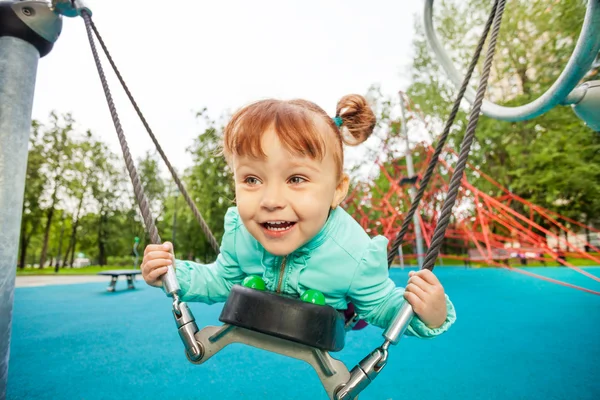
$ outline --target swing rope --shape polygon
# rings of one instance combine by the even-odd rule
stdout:
[[[496,14],[484,65],[477,92],[475,101],[472,107],[466,132],[461,145],[459,156],[454,173],[450,182],[448,195],[442,208],[441,214],[424,261],[422,268],[432,270],[440,249],[452,214],[452,210],[461,185],[461,182],[467,162],[471,146],[475,137],[476,128],[479,120],[481,107],[487,87],[492,64],[496,48],[497,37],[499,33],[506,0],[499,0],[497,7]]]
[[[135,110],[171,174],[179,190],[192,211],[195,218],[216,254],[220,254],[220,246],[177,174],[157,140],[147,121],[142,113],[112,58],[103,40],[94,23],[88,13],[84,10],[82,13],[86,26],[90,43],[96,64],[101,77],[102,83],[109,106],[125,158],[127,168],[133,183],[136,195],[146,227],[149,232],[156,229],[149,209],[148,204],[135,169],[118,117],[100,62],[90,30],[90,27],[95,34],[106,56]],[[151,239],[154,244],[161,243],[157,232],[154,238],[150,232]],[[143,201],[145,206],[141,207]],[[152,222],[150,225],[148,221]]]
[[[89,14],[84,9],[82,13],[95,62],[98,69],[108,104],[124,155],[127,168],[134,187],[134,193],[139,204],[141,213],[152,242],[157,244],[161,242],[149,208],[149,204],[144,192],[132,159],[98,55],[91,31],[93,31],[125,92],[167,167],[184,198],[214,251],[219,254],[220,246],[168,159],[125,82],[99,32]],[[391,266],[399,247],[408,231],[410,223],[419,206],[425,191],[432,176],[457,114],[461,102],[484,45],[487,36],[497,13],[501,16],[495,21],[489,48],[495,45],[496,39],[498,34],[505,1],[497,0],[494,4],[471,62],[431,161],[420,183],[418,191],[404,220],[400,231],[396,237],[388,253],[388,268]],[[454,178],[450,185],[448,196],[446,200],[428,252],[423,267],[432,268],[442,243],[460,185],[460,178],[457,185],[453,186]],[[461,148],[461,156],[465,156],[462,163],[460,157],[457,168],[462,176],[479,117],[473,118],[473,111]],[[480,109],[482,101],[486,88],[481,86],[481,82],[486,82],[493,57],[493,52],[487,52],[486,67],[489,59],[490,66],[484,70],[473,109]],[[502,11],[498,10],[498,2],[502,3]]]
[[[133,185],[134,193],[139,206],[148,233],[153,244],[160,244],[161,240],[150,211],[149,204],[129,150],[123,131],[102,66],[100,61],[92,35],[91,26],[91,19],[86,10],[82,10],[81,14],[84,19],[90,45],[108,105],[119,140],[122,150],[126,166]]]
[[[493,20],[493,30],[486,56],[484,69],[477,92],[477,96],[469,119],[469,123],[461,147],[458,163],[451,181],[448,196],[444,204],[423,268],[432,269],[441,246],[461,182],[478,121],[478,116],[486,89],[505,3],[505,0],[496,0],[483,36],[477,51],[477,56],[481,52],[482,44],[489,31],[489,21]],[[92,31],[96,33],[101,44],[138,114],[142,120],[158,149],[159,145],[122,79],[91,20],[91,16],[86,10],[82,10],[81,15],[84,19],[91,48],[114,124],[118,135],[128,172],[134,187],[134,192],[152,243],[160,245],[161,241],[150,210],[149,205],[130,153],[123,131],[94,42]],[[396,344],[412,319],[413,311],[409,304],[405,303],[397,312],[391,324],[384,333],[385,341],[381,346],[367,356],[350,372],[350,376],[346,382],[336,387],[333,398],[340,400],[353,399],[369,385],[379,374],[387,363],[389,344]],[[171,278],[167,277],[163,283],[172,286],[168,291],[173,297],[173,312],[181,338],[186,348],[186,354],[189,360],[200,362],[204,356],[204,346],[196,336],[199,331],[192,314],[185,302],[180,302],[178,285],[173,273]],[[474,61],[465,82],[467,82],[474,68]],[[178,179],[178,185],[184,194],[185,190]],[[447,135],[452,122],[450,120],[447,124]],[[414,202],[413,214],[418,206],[418,202]],[[164,153],[160,151],[162,157],[166,160]],[[169,170],[174,175],[174,171],[170,166]],[[452,117],[455,118],[457,109]]]
[[[451,181],[448,193],[441,214],[422,268],[433,269],[437,257],[445,234],[460,185],[460,179],[463,173],[478,122],[479,112],[487,87],[487,83],[495,50],[496,42],[505,5],[505,0],[496,0],[493,6],[474,54],[442,133],[440,137],[433,156],[419,185],[418,190],[408,212],[403,221],[400,231],[396,237],[388,253],[388,268],[390,268],[401,243],[402,243],[426,190],[448,137],[452,126],[458,113],[459,107],[479,58],[490,29],[493,23],[494,27],[492,32],[484,66],[484,71],[481,77],[477,93],[477,97],[472,109],[466,134],[461,145],[461,151],[455,172]]]
[[[152,244],[158,244],[162,243],[149,208],[149,204],[129,150],[113,99],[93,39],[91,17],[87,10],[82,10],[81,15],[85,22],[86,30],[92,52],[102,85],[122,150],[126,166],[134,188],[134,193]],[[186,349],[186,355],[191,360],[195,360],[202,356],[202,351],[193,336],[198,330],[193,316],[186,303],[181,301],[178,283],[173,268],[169,267],[167,273],[162,277],[163,287],[167,294],[173,297],[173,314],[183,343]]]

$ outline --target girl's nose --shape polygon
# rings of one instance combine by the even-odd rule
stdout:
[[[286,203],[282,189],[271,184],[271,186],[266,188],[260,204],[262,208],[272,211],[284,208]]]

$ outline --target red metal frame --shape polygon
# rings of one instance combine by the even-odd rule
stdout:
[[[453,220],[447,229],[446,238],[456,239],[465,245],[466,254],[460,255],[440,253],[440,257],[471,262],[476,261],[512,270],[541,279],[595,294],[599,292],[538,275],[530,271],[514,268],[500,262],[506,262],[517,253],[535,253],[534,259],[543,259],[548,256],[563,265],[600,282],[600,278],[560,258],[563,248],[572,250],[568,254],[588,259],[600,266],[600,259],[564,239],[564,235],[576,235],[566,227],[566,222],[599,234],[600,230],[591,227],[534,204],[512,193],[479,169],[468,163],[466,167],[502,191],[500,196],[491,196],[477,189],[463,176],[461,189],[457,197]],[[358,182],[344,202],[344,208],[351,210],[355,218],[370,235],[384,235],[392,242],[400,230],[404,214],[408,211],[411,203],[407,185],[398,184],[403,177],[407,177],[406,169],[397,159],[385,163],[377,159],[376,164],[380,173],[379,178],[385,177],[390,188],[385,191],[373,181]],[[446,159],[459,157],[453,149],[447,149],[440,157],[437,170],[431,180],[418,209],[418,218],[425,245],[429,246],[448,187],[451,175],[454,171]],[[434,153],[434,148],[428,143],[419,143],[416,148],[421,154],[420,161],[415,161],[415,169],[421,177]],[[393,142],[391,137],[384,141],[382,154],[393,154],[390,150]],[[413,111],[414,107],[408,107],[410,116],[428,125],[418,112]],[[405,238],[403,243],[413,243],[415,236],[412,226]],[[549,248],[547,237],[555,239],[561,249]],[[519,209],[528,210],[525,215],[514,210],[518,203]],[[403,254],[406,259],[416,258],[417,254]],[[583,243],[594,251],[600,252],[598,248],[587,243]],[[440,168],[447,172],[442,175]],[[544,221],[541,225],[534,221]]]

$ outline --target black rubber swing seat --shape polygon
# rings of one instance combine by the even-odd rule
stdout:
[[[345,343],[345,322],[343,316],[333,307],[325,305],[318,305],[283,296],[270,292],[257,290],[239,285],[234,285],[224,306],[219,319],[222,322],[302,344],[322,350],[334,352],[342,350]]]

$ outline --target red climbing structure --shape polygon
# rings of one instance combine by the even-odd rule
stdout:
[[[598,248],[584,240],[572,241],[577,235],[566,227],[569,225],[597,235],[600,231],[541,207],[513,194],[493,179],[468,163],[469,173],[465,174],[453,213],[453,218],[447,230],[445,244],[439,257],[447,264],[449,260],[467,264],[476,263],[513,269],[509,261],[539,260],[544,262],[550,258],[599,282],[599,278],[569,263],[571,257],[590,259],[590,265],[600,265],[600,258],[585,251],[600,252]],[[404,157],[390,158],[389,154],[400,154],[405,147],[398,138],[389,137],[384,142],[383,154],[388,157],[386,161],[374,161],[378,172],[375,177],[356,184],[345,201],[344,206],[370,235],[382,234],[392,242],[400,230],[404,215],[411,206],[410,187],[418,188],[420,178],[434,154],[434,149],[429,143],[420,143],[412,149],[417,177],[408,176]],[[439,158],[438,165],[421,202],[418,213],[418,217],[425,247],[429,246],[448,188],[453,171],[452,161],[459,157],[453,150],[447,149]],[[482,178],[498,189],[500,196],[493,196],[483,192],[469,182],[467,176],[474,175]],[[403,259],[415,261],[414,228],[411,223],[411,228],[405,238],[403,245]],[[526,270],[519,269],[520,272],[596,294],[600,293],[590,290],[536,275]],[[412,118],[423,119],[408,107]]]

